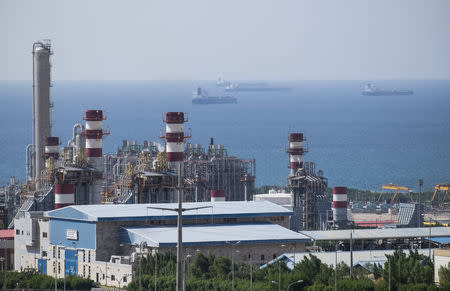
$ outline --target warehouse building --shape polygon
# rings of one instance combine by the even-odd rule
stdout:
[[[142,254],[171,251],[175,252],[177,237],[177,216],[175,210],[178,204],[141,204],[75,205],[43,213],[26,213],[14,222],[20,234],[15,237],[16,247],[20,248],[15,257],[15,269],[35,268],[41,272],[60,278],[65,275],[76,275],[90,279],[103,285],[124,287],[132,280],[134,271]],[[183,216],[183,241],[184,253],[193,255],[197,251],[228,257],[259,265],[267,262],[293,248],[300,252],[305,250],[305,244],[311,240],[307,236],[288,230],[292,211],[269,202],[252,202],[214,202],[184,203],[183,208],[209,207],[185,212]]]

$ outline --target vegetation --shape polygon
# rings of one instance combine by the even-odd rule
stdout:
[[[429,258],[420,254],[416,251],[411,251],[408,256],[400,250],[396,250],[393,255],[387,255],[387,261],[383,266],[379,264],[354,267],[353,278],[350,277],[350,267],[343,263],[339,263],[336,269],[338,280],[338,290],[368,290],[373,291],[378,290],[382,291],[389,290],[389,279],[392,290],[438,290],[433,283],[433,265]],[[281,289],[290,291],[299,290],[334,290],[335,282],[335,272],[334,268],[323,263],[316,257],[311,255],[296,264],[294,270],[290,270],[283,262],[276,262],[263,268],[253,268],[242,262],[234,262],[234,278],[235,290],[250,290],[250,272],[252,272],[252,278],[253,290],[277,290],[281,278]],[[225,257],[216,257],[211,254],[206,255],[198,253],[191,260],[186,262],[186,290],[198,291],[205,290],[231,290],[233,282],[232,267],[231,261]],[[142,268],[142,289],[147,290],[153,290],[155,282],[155,261],[157,258],[158,266],[156,284],[158,290],[175,290],[176,282],[176,256],[172,253],[166,253],[143,258],[140,268]],[[135,278],[128,286],[128,290],[139,290],[139,268]],[[441,270],[443,280],[447,280],[450,275],[450,266]]]
[[[8,271],[0,271],[0,279],[1,285],[3,289],[50,289],[54,290],[55,286],[55,278],[50,276],[38,273],[32,269],[28,269],[22,272]],[[90,290],[92,285],[91,280],[74,276],[66,276],[66,290]],[[57,289],[64,289],[64,279],[61,278],[57,280]]]
[[[441,266],[438,271],[439,280],[440,284],[449,290],[450,290],[450,262],[447,267]]]

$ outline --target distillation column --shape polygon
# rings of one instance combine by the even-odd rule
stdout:
[[[101,194],[102,182],[103,166],[102,143],[103,135],[108,134],[103,131],[102,127],[102,123],[104,119],[103,112],[102,110],[86,110],[84,119],[86,120],[86,125],[84,133],[86,141],[85,152],[88,165],[96,170],[96,178],[89,187],[88,192],[88,198],[89,204],[99,204],[101,201]]]
[[[51,67],[50,62],[51,48],[49,43],[37,42],[33,44],[33,135],[34,155],[32,169],[33,167],[33,179],[38,178],[44,168],[45,163],[44,158],[44,138],[51,136],[50,113],[50,88],[51,84],[50,73]],[[38,190],[40,187],[39,182],[36,186]]]

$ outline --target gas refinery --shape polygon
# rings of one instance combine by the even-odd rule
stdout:
[[[319,242],[339,242],[343,250],[357,249],[362,251],[426,246],[425,242],[439,246],[439,241],[431,239],[450,237],[450,227],[435,227],[432,232],[424,227],[422,203],[418,202],[393,204],[403,188],[392,184],[383,185],[383,189],[396,191],[386,212],[397,215],[397,220],[365,226],[376,226],[371,232],[360,230],[350,231],[351,226],[357,225],[355,217],[361,210],[347,198],[348,187],[330,185],[322,170],[316,170],[315,163],[303,159],[308,150],[303,132],[292,132],[286,138],[286,158],[288,165],[286,172],[286,184],[282,191],[272,190],[268,193],[255,193],[256,163],[254,159],[230,155],[232,151],[212,137],[207,145],[189,143],[192,134],[185,130],[188,114],[183,112],[165,112],[160,124],[154,126],[166,125],[158,140],[141,142],[124,140],[115,153],[103,152],[104,138],[115,131],[105,130],[104,124],[108,119],[102,108],[85,108],[82,121],[74,119],[70,140],[63,141],[52,133],[51,111],[55,110],[50,99],[52,46],[49,41],[33,43],[33,129],[32,144],[24,145],[26,165],[26,180],[22,182],[12,178],[9,185],[0,189],[2,229],[14,229],[12,250],[5,254],[8,269],[22,270],[32,268],[55,277],[74,275],[88,278],[102,285],[122,287],[132,280],[137,266],[143,254],[171,251],[190,253],[187,248],[229,257],[237,250],[243,254],[242,261],[258,267],[294,249],[294,258],[312,251],[322,252]],[[449,183],[436,185],[433,200],[443,192],[442,201],[448,200]],[[379,205],[375,205],[373,216],[384,200],[380,195]],[[184,224],[181,238],[180,221]],[[354,246],[353,240],[362,242]],[[411,227],[407,232],[403,227]],[[181,241],[185,249],[180,249]]]

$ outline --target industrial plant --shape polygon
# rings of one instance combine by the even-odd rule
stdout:
[[[289,133],[286,145],[288,168],[286,172],[286,191],[272,191],[268,193],[255,193],[256,163],[254,159],[233,156],[228,148],[212,136],[207,145],[189,143],[192,134],[185,131],[185,123],[189,121],[185,112],[166,112],[161,124],[165,123],[165,130],[157,140],[143,142],[124,140],[115,153],[103,153],[104,137],[114,133],[104,129],[104,123],[107,117],[101,108],[86,109],[83,116],[84,122],[74,121],[71,140],[63,141],[52,133],[51,108],[51,64],[52,48],[49,41],[33,43],[33,129],[32,144],[25,147],[26,179],[23,183],[12,177],[9,185],[0,189],[0,218],[3,228],[13,229],[14,244],[8,265],[18,271],[31,268],[58,278],[67,275],[81,276],[107,286],[124,287],[133,279],[135,270],[142,257],[159,252],[177,251],[179,257],[197,251],[230,257],[238,250],[246,263],[259,266],[293,251],[293,265],[308,251],[330,251],[324,242],[339,243],[343,250],[353,251],[353,240],[359,241],[359,251],[371,249],[392,249],[396,247],[425,247],[425,239],[450,237],[450,228],[441,227],[430,233],[421,228],[423,209],[420,203],[399,203],[397,227],[418,227],[400,233],[395,229],[352,232],[351,207],[345,186],[332,186],[332,198],[327,194],[328,180],[322,170],[316,170],[315,163],[303,159],[308,150],[303,132]],[[445,191],[448,199],[448,184],[439,184],[434,192]],[[402,190],[391,185],[385,189]]]

